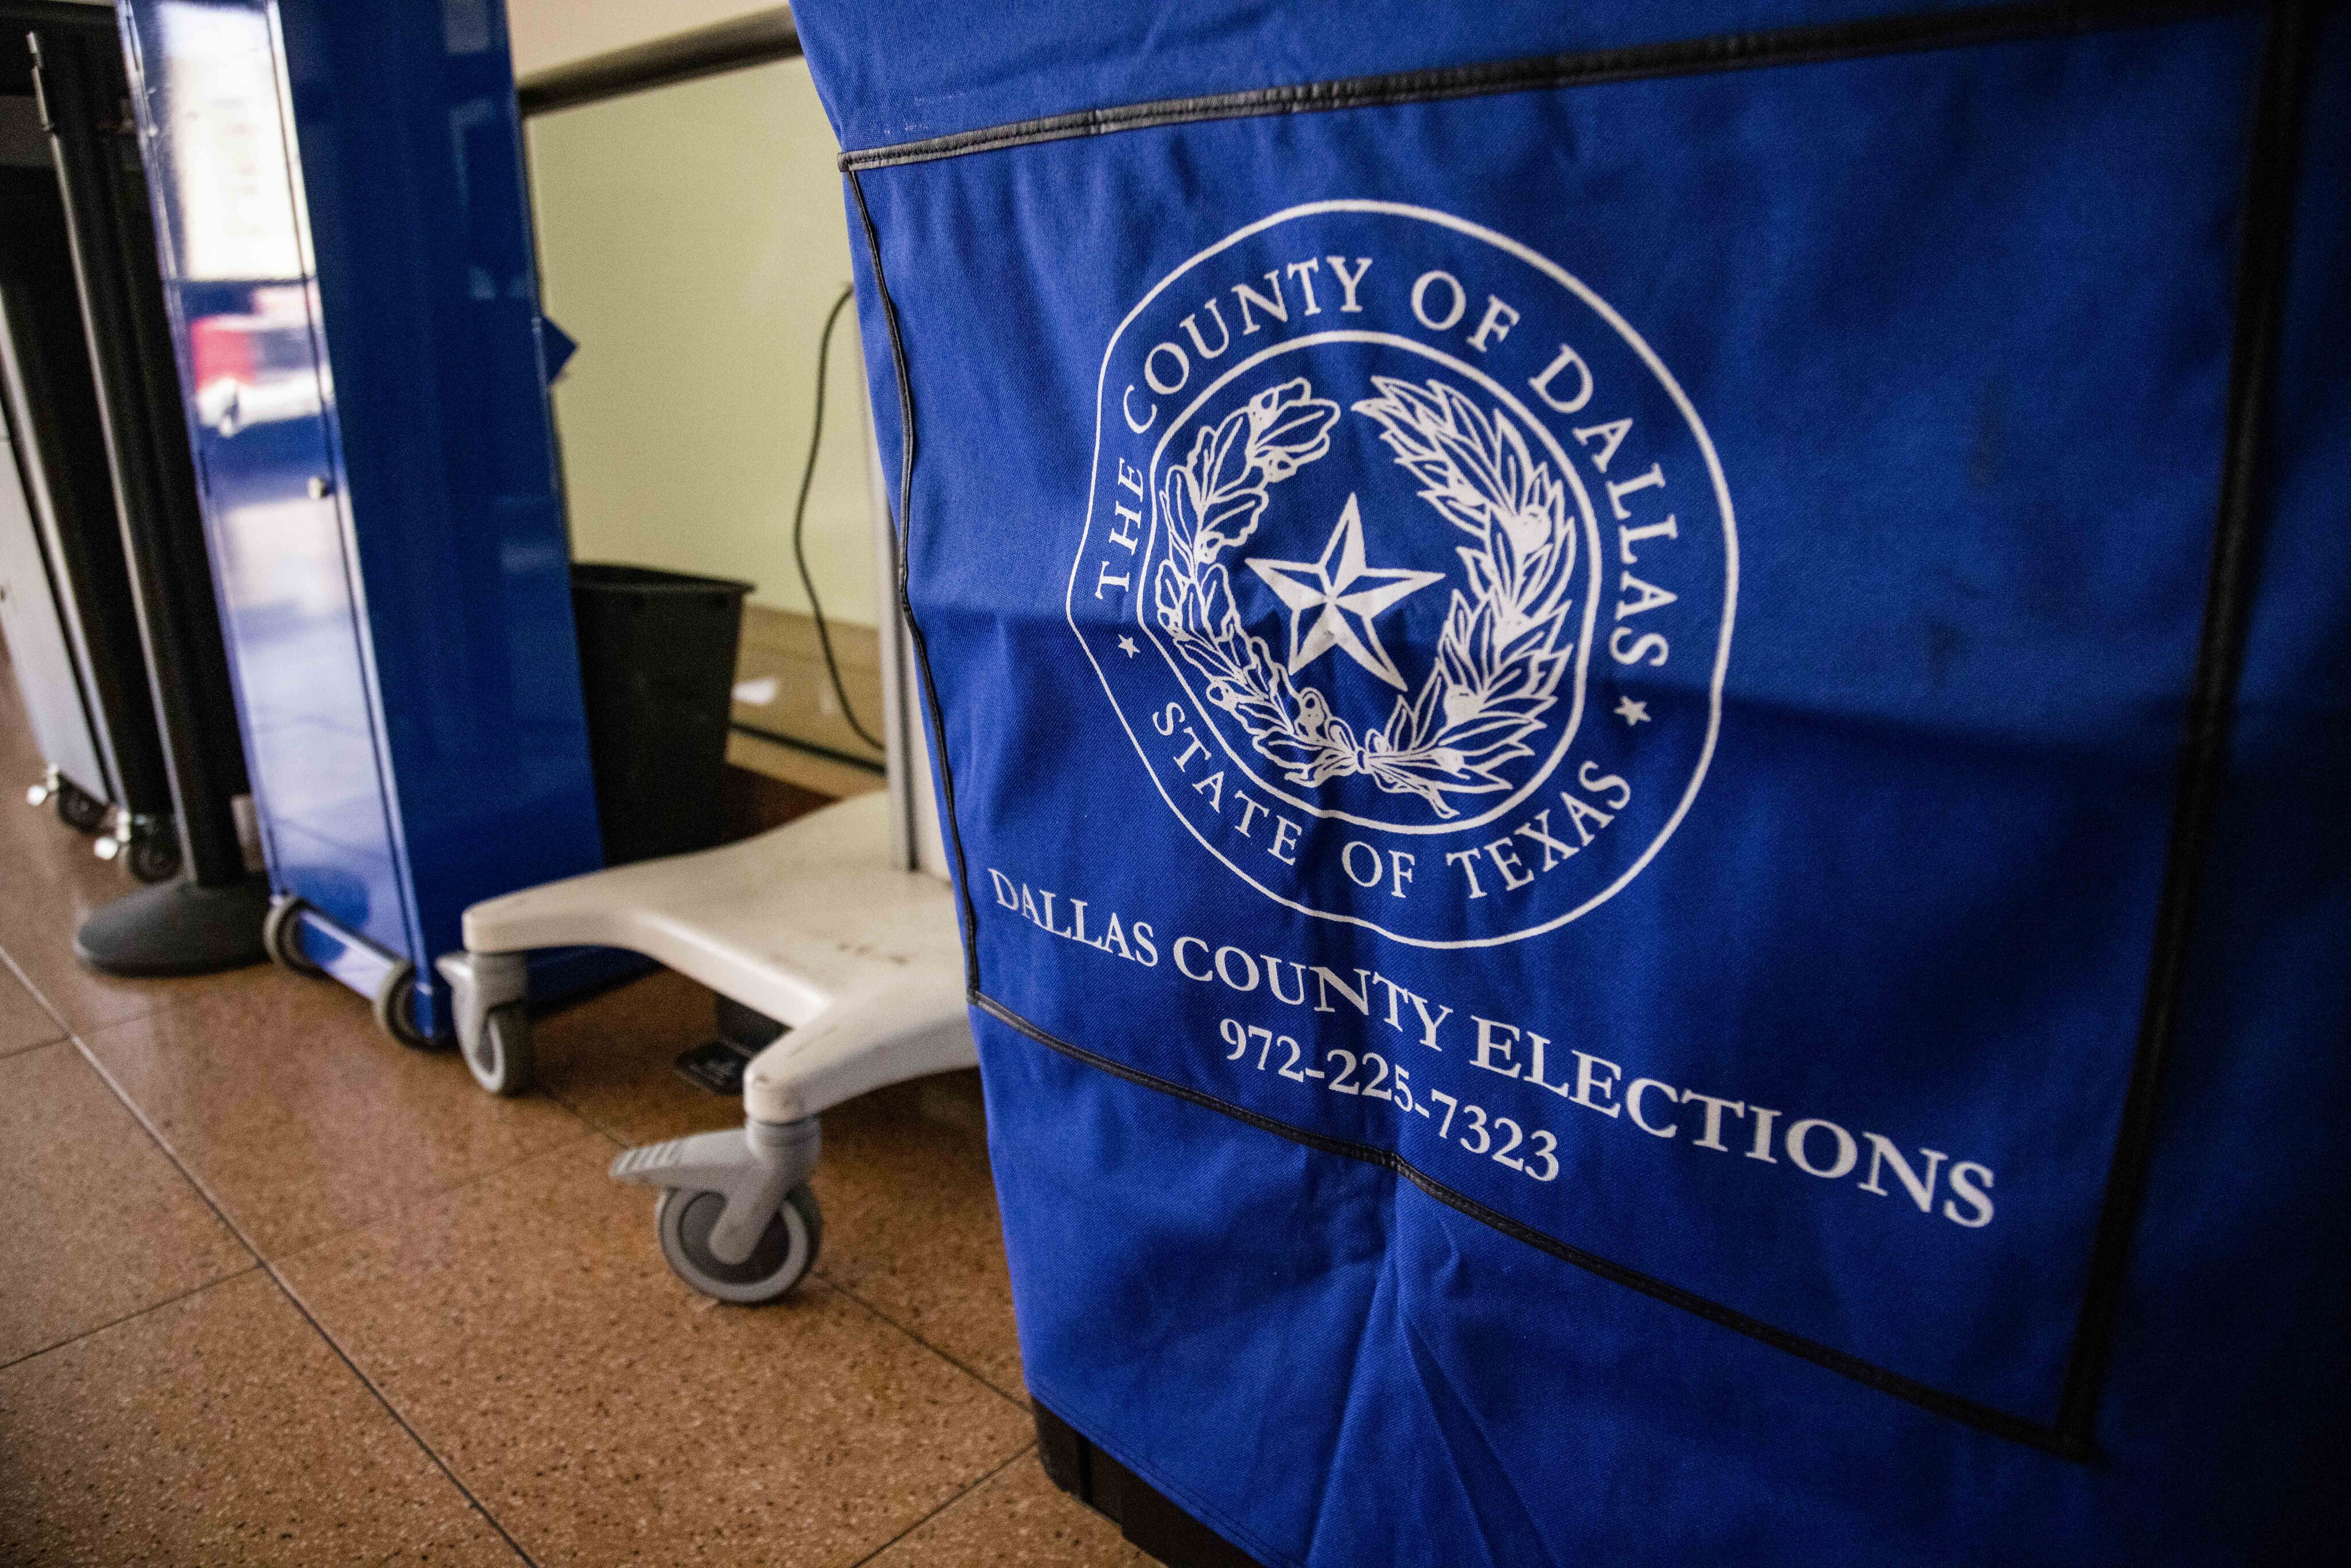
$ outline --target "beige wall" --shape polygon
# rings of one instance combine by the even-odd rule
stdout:
[[[507,0],[508,28],[516,74],[520,78],[590,57],[776,7],[773,0]]]
[[[533,118],[528,131],[546,309],[581,346],[555,392],[575,555],[747,579],[758,584],[758,601],[780,609],[806,609],[789,549],[791,511],[807,452],[819,332],[826,311],[852,275],[835,144],[801,61],[758,67]],[[828,616],[869,626],[875,621],[873,550],[866,476],[870,436],[853,305],[836,330],[827,398],[824,448],[808,511],[807,552]]]

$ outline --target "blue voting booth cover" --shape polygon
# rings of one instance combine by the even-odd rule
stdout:
[[[804,47],[841,141],[866,350],[961,904],[1027,1376],[1039,1398],[1204,1522],[1266,1563],[2314,1562],[2344,1542],[2351,982],[2351,26],[2341,8],[2085,5],[1960,9],[1863,0],[956,6],[804,0]]]

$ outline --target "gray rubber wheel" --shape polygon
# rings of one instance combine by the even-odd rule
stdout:
[[[273,901],[263,925],[263,942],[267,956],[279,966],[296,974],[316,977],[324,972],[302,952],[299,942],[299,900],[289,897]]]
[[[417,1029],[413,1011],[415,979],[413,966],[402,961],[386,975],[372,1000],[373,1014],[381,1029],[402,1044],[419,1050],[438,1050],[439,1041]]]
[[[714,1192],[673,1188],[664,1189],[656,1209],[656,1228],[663,1253],[675,1273],[695,1291],[721,1301],[747,1305],[769,1302],[787,1293],[810,1270],[821,1245],[821,1213],[811,1188],[804,1185],[789,1193],[748,1259],[740,1264],[726,1265],[709,1253],[708,1238],[726,1205],[722,1195]]]
[[[479,1039],[464,1053],[469,1071],[482,1088],[494,1094],[511,1097],[525,1092],[532,1086],[535,1075],[535,1045],[532,1024],[525,1002],[516,1001],[490,1010]]]

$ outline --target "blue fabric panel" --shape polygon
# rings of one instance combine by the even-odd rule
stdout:
[[[2319,1457],[2344,1437],[2346,1179],[2325,1151],[2351,1096],[2341,957],[2351,937],[2351,383],[2340,361],[2351,267],[2351,47],[2330,16],[2310,88],[2266,507],[2231,755],[2125,1291],[2086,1430],[2065,1426],[2100,1217],[2140,1041],[2222,484],[2237,283],[2263,19],[2246,12],[2025,41],[1324,113],[1190,123],[862,171],[852,195],[879,249],[857,277],[887,473],[914,447],[906,549],[986,1009],[976,1013],[1028,1375],[1040,1397],[1190,1511],[1267,1563],[2301,1561],[2345,1527]],[[1237,87],[1238,44],[1207,65],[1169,35],[1125,54],[1089,28],[1009,20],[997,56],[942,23],[831,19],[801,13],[820,85],[845,129],[960,83],[956,130],[1037,111]],[[1592,15],[1422,39],[1325,37],[1282,80],[1558,49]],[[1299,10],[1186,32],[1264,43]]]
[[[1077,7],[1032,0],[1021,5],[936,8],[821,4],[794,8],[815,80],[844,147],[865,148],[1105,106],[1483,62],[1560,52],[1630,47],[1741,31],[1851,22],[1884,16],[1890,7],[1866,0],[1702,0],[1665,7],[1616,0],[1565,5],[1552,0],[1508,0],[1472,6],[1352,0],[1223,0]],[[1918,12],[1967,10],[1968,0],[1935,0],[1895,8]]]

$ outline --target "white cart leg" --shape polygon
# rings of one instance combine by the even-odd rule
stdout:
[[[462,1056],[479,1085],[494,1093],[509,1096],[524,1092],[531,1084],[534,1073],[531,1025],[528,1011],[528,957],[519,951],[497,953],[461,952],[442,956],[434,966],[451,988],[454,1017]]]
[[[809,1024],[787,1033],[755,1057],[746,1071],[744,1092],[747,1115],[753,1123],[789,1121],[815,1115],[843,1102],[886,1085],[977,1064],[976,1045],[970,1030],[962,970],[943,966],[904,973],[888,983],[838,998]]]
[[[881,1086],[977,1063],[959,967],[920,966],[830,1003],[818,1016],[763,1050],[747,1069],[745,1132],[707,1134],[626,1152],[611,1166],[614,1178],[664,1189],[655,1221],[663,1250],[673,1269],[695,1289],[717,1299],[746,1303],[772,1300],[789,1289],[813,1262],[821,1237],[820,1213],[807,1182],[820,1149],[817,1116],[821,1111]]]

